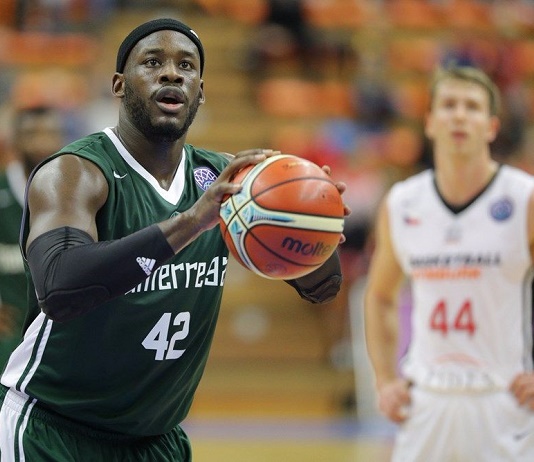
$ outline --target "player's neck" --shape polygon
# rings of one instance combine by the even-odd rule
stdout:
[[[138,132],[132,130],[122,129],[119,126],[111,128],[123,145],[128,151],[158,182],[163,189],[168,190],[174,179],[176,172],[181,160],[184,144],[183,140],[176,142],[172,142],[152,143],[144,137]]]
[[[461,205],[467,203],[479,194],[491,181],[495,175],[498,169],[498,163],[492,160],[481,162],[467,162],[460,164],[447,163],[443,165],[438,166],[435,171],[435,178],[437,187],[442,197],[449,203],[455,205]]]

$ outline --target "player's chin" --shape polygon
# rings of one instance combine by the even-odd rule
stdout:
[[[151,138],[163,142],[175,142],[181,138],[185,135],[186,131],[183,126],[180,122],[176,117],[160,117],[153,125],[151,133]]]

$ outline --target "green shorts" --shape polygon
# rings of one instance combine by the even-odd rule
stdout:
[[[161,435],[141,437],[110,433],[96,430],[71,421],[35,405],[31,400],[0,385],[0,457],[3,462],[31,461],[36,462],[76,462],[80,461],[111,462],[145,461],[150,462],[191,462],[191,449],[189,439],[180,426],[176,426],[171,432]]]

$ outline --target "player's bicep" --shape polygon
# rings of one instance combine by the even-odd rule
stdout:
[[[404,279],[404,274],[394,250],[390,235],[390,228],[386,202],[384,201],[380,208],[375,229],[375,248],[370,265],[367,291],[369,295],[385,303],[390,303],[395,300],[398,291]]]
[[[527,219],[528,227],[528,236],[531,259],[534,263],[534,192],[532,192],[528,203],[528,215]]]
[[[48,231],[62,227],[67,226],[87,232],[94,240],[98,240],[96,228],[96,214],[106,200],[108,192],[107,182],[103,174],[97,166],[91,162],[77,156],[69,155],[64,155],[56,158],[43,165],[32,178],[28,190],[28,205],[30,213],[30,231],[26,248],[38,236]]]

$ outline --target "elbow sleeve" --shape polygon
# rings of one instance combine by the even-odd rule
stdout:
[[[303,299],[315,304],[326,303],[334,299],[337,295],[341,287],[342,279],[342,274],[339,256],[337,250],[323,265],[308,275],[299,278],[285,281],[294,288]]]
[[[128,291],[143,280],[174,254],[172,249],[158,226],[153,225],[124,238],[112,241],[96,242],[86,232],[70,227],[63,227],[49,231],[36,238],[28,248],[27,259],[40,306],[43,312],[56,321],[66,321],[84,314],[101,304]]]

